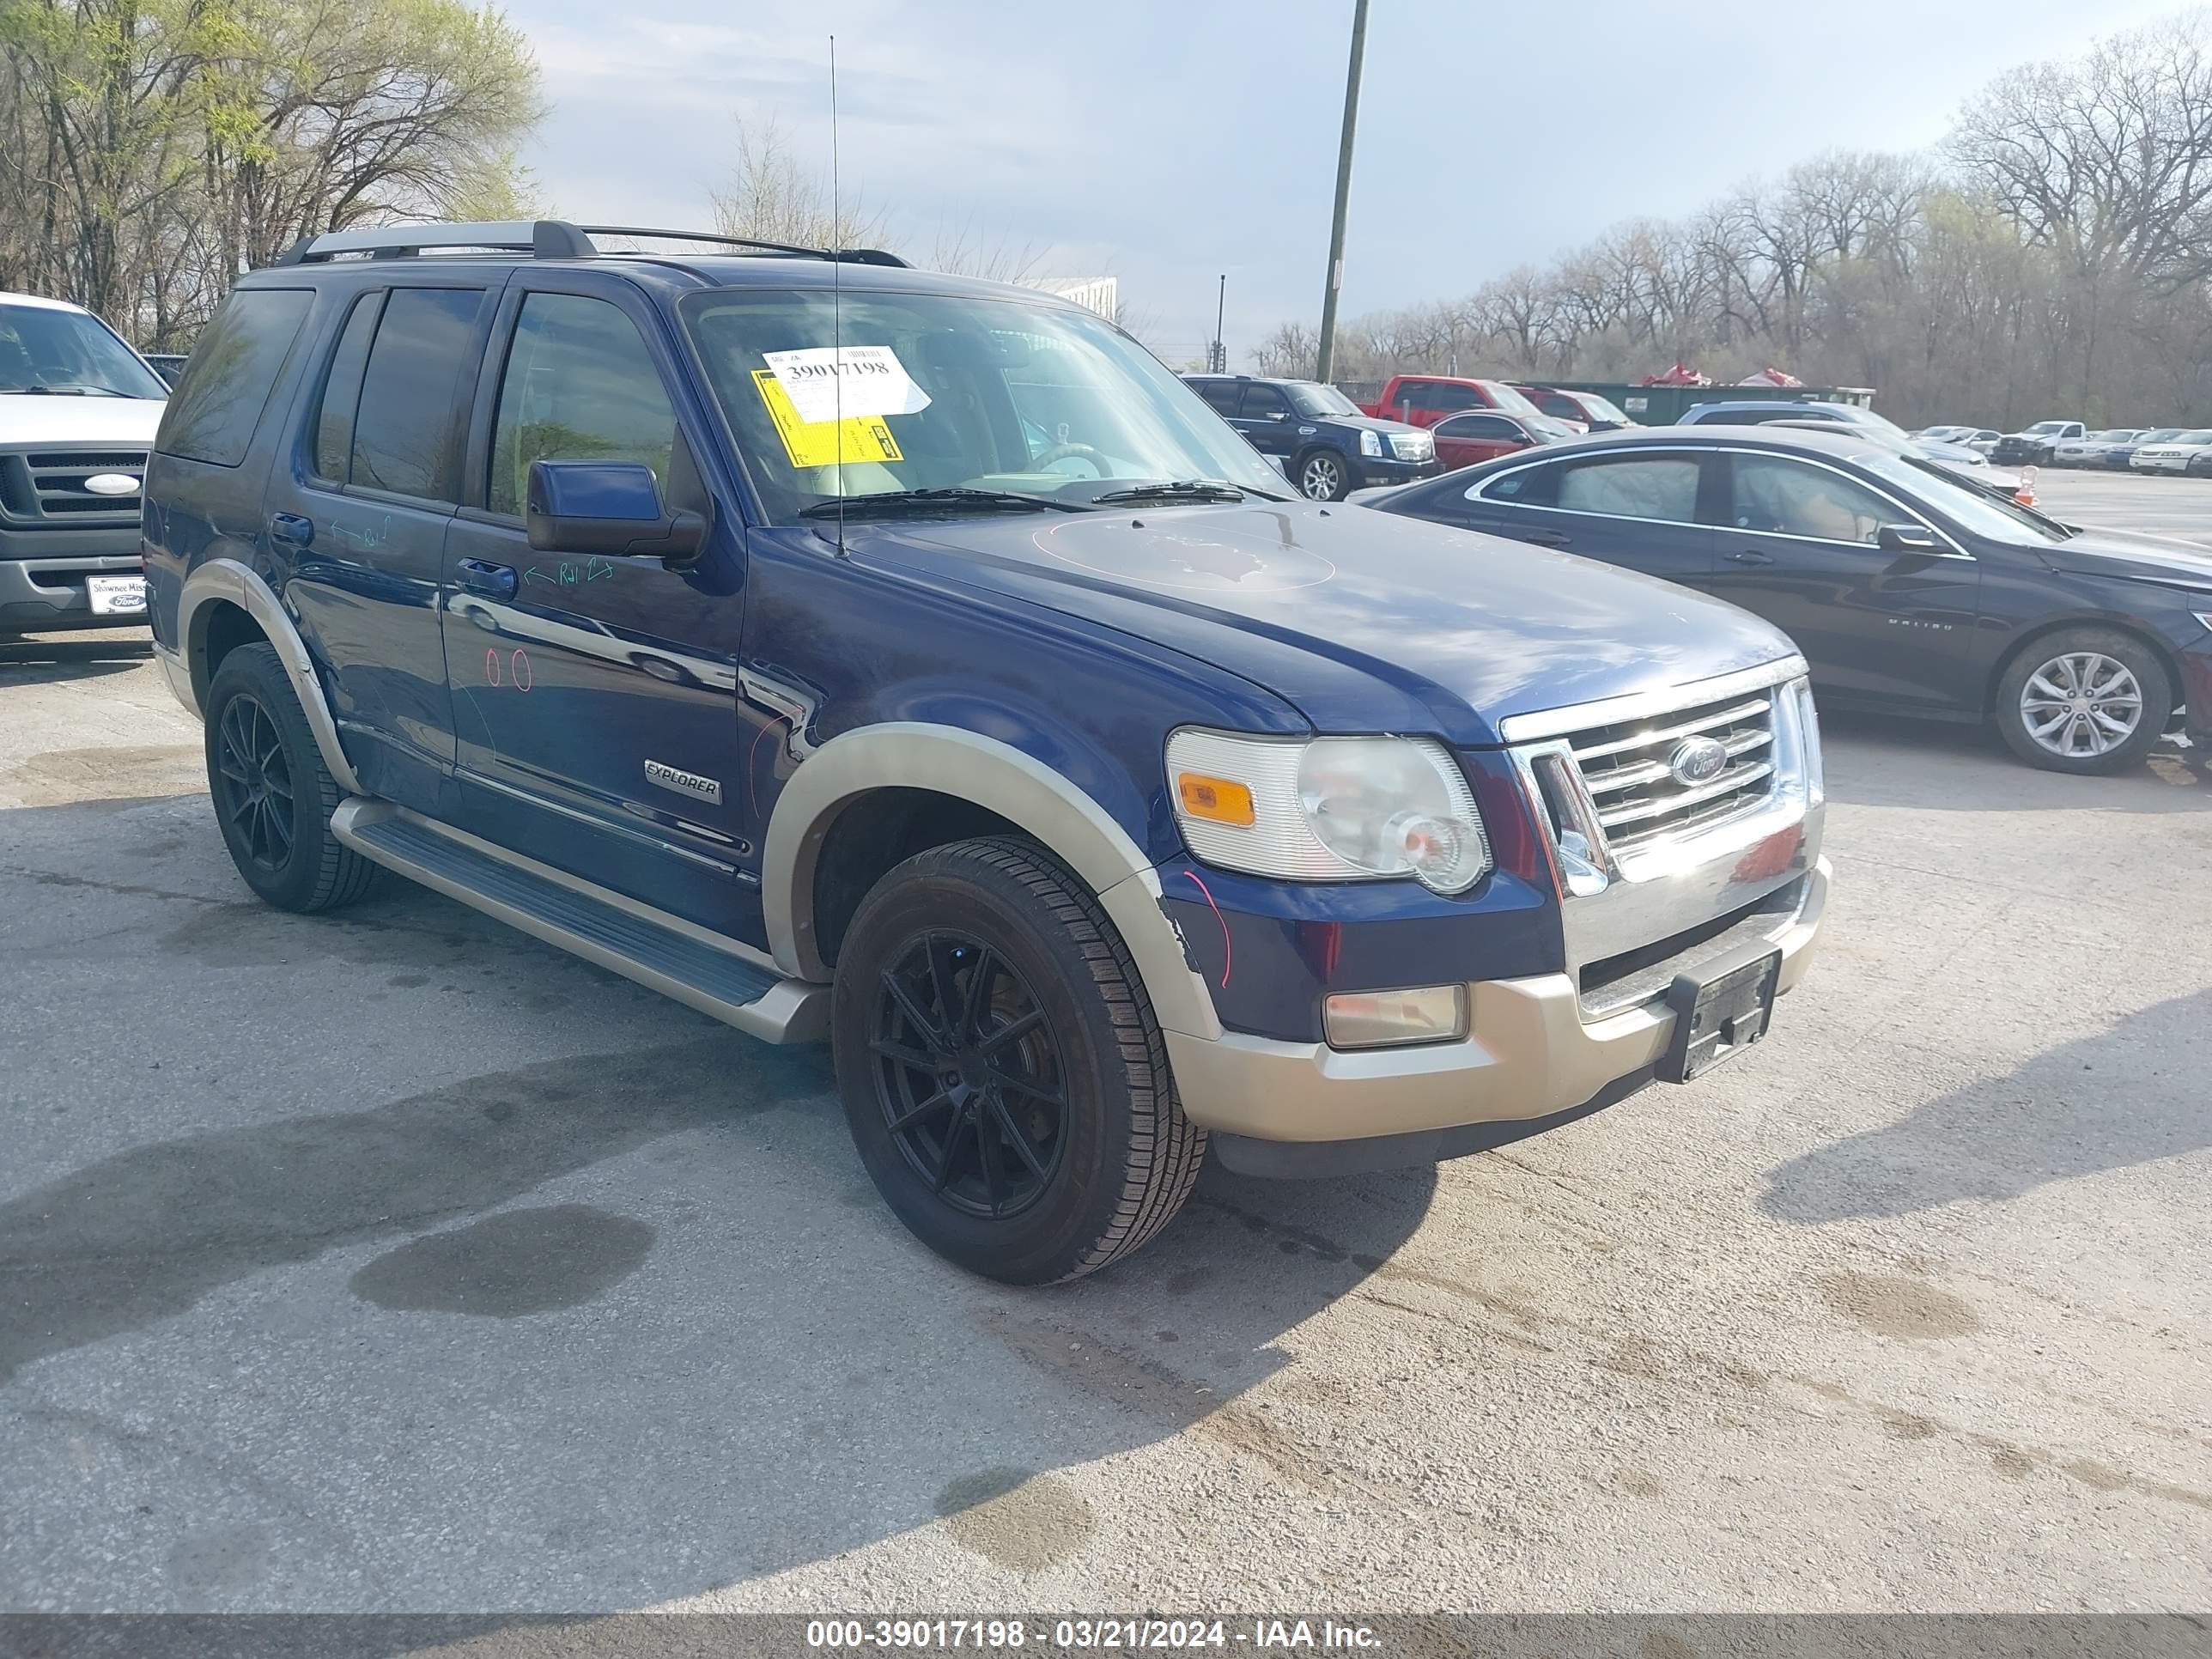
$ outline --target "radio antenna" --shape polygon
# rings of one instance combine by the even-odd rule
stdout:
[[[835,35],[829,35],[829,74],[830,112],[833,290],[833,385],[835,394],[836,467],[835,477],[838,504],[836,522],[838,556],[846,557],[844,514],[847,482],[843,475],[846,429],[842,410],[843,365],[842,353],[842,271],[844,252],[838,161],[838,128]]]

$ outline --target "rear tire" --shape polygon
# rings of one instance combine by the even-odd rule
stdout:
[[[967,1270],[1013,1285],[1047,1285],[1088,1274],[1137,1249],[1165,1226],[1183,1204],[1203,1163],[1206,1134],[1184,1115],[1173,1086],[1163,1040],[1131,957],[1103,910],[1075,878],[1025,842],[981,838],[926,850],[889,872],[863,901],[837,954],[831,1035],[839,1085],[858,1153],[887,1204],[922,1243]]]
[[[206,698],[204,737],[207,773],[219,826],[238,872],[258,896],[279,908],[313,914],[354,902],[371,890],[380,868],[336,840],[329,820],[344,796],[326,767],[276,650],[266,642],[237,647],[223,657]]]
[[[2140,765],[2160,739],[2175,706],[2172,682],[2157,653],[2132,635],[2093,625],[2059,629],[2032,641],[2008,663],[1998,683],[1995,720],[2006,743],[2020,757],[2044,769],[2081,775],[2110,774]]]

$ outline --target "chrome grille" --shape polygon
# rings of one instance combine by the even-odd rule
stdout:
[[[86,489],[86,480],[103,473],[124,474],[143,482],[148,459],[146,449],[106,448],[40,449],[0,454],[0,511],[13,520],[88,526],[136,523],[140,516],[139,495],[102,495]]]
[[[1426,434],[1391,434],[1390,442],[1395,458],[1401,461],[1423,461],[1432,458],[1434,453],[1432,439]]]
[[[1762,690],[1644,720],[1591,728],[1570,735],[1568,744],[1607,846],[1620,852],[1709,827],[1762,804],[1773,792],[1775,774],[1772,691]],[[1720,742],[1727,757],[1722,770],[1710,780],[1689,785],[1676,778],[1670,758],[1684,740],[1699,736]]]

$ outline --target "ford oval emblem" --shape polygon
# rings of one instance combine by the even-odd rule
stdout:
[[[1715,738],[1695,736],[1685,738],[1670,753],[1668,763],[1669,773],[1678,783],[1692,787],[1711,781],[1723,771],[1729,757],[1726,746]]]
[[[96,474],[85,478],[83,486],[86,490],[95,495],[115,496],[135,494],[141,489],[138,478],[125,474],[107,472]]]

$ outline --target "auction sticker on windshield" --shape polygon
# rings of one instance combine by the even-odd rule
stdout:
[[[764,352],[763,356],[805,422],[811,424],[859,416],[915,414],[929,406],[930,396],[911,379],[894,349],[888,346],[846,346]]]
[[[813,422],[804,419],[776,374],[769,369],[752,370],[755,385],[793,467],[808,468],[849,462],[902,460],[903,457],[889,428],[880,416],[848,416],[842,422],[833,420]]]

